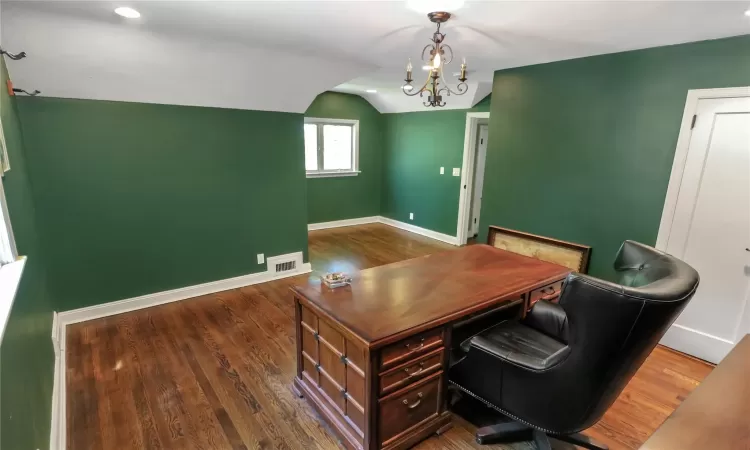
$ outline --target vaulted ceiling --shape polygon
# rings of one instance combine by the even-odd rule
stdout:
[[[330,89],[362,95],[383,112],[424,111],[420,98],[407,98],[401,91],[406,61],[411,58],[415,67],[415,80],[421,79],[420,52],[435,29],[423,13],[410,9],[405,1],[278,1],[1,1],[0,6],[0,34],[3,47],[11,52],[26,51],[28,58],[7,64],[15,86],[58,97],[128,101],[279,111],[304,112],[317,94]],[[748,2],[694,1],[467,1],[442,28],[457,57],[466,57],[470,72],[469,93],[460,97],[450,97],[447,108],[468,108],[490,93],[494,70],[612,52],[739,35],[750,33],[750,19],[744,15]],[[125,19],[112,13],[116,6],[133,6],[143,15],[138,19]],[[448,77],[458,69],[458,61],[445,68]]]

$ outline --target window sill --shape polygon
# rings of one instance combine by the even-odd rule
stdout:
[[[16,261],[0,267],[0,343],[2,340],[15,297],[27,259],[25,256],[20,256]]]
[[[346,177],[355,176],[359,175],[360,171],[344,171],[340,172],[308,172],[306,175],[307,178],[317,178],[338,177]]]

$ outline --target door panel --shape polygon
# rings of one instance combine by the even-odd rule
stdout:
[[[698,104],[696,125],[692,134],[673,222],[665,251],[686,261],[700,273],[701,283],[695,296],[676,322],[664,343],[677,349],[717,363],[746,331],[744,321],[750,310],[747,306],[750,268],[750,212],[750,98],[702,99]]]
[[[486,158],[488,134],[488,125],[480,125],[478,134],[477,151],[475,161],[475,169],[472,193],[472,202],[469,229],[469,235],[476,235],[479,231],[479,221],[481,210],[481,205]]]

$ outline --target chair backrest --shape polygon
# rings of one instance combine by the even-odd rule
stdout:
[[[560,303],[568,318],[570,355],[557,375],[574,380],[575,387],[570,386],[568,398],[557,398],[568,403],[565,419],[560,422],[560,427],[567,429],[586,429],[600,419],[693,296],[699,284],[699,275],[694,269],[682,261],[646,245],[631,241],[624,241],[617,255],[614,267],[619,276],[619,283],[614,283],[575,273],[568,276],[561,292]]]
[[[586,273],[590,257],[591,247],[579,244],[495,226],[489,226],[488,245],[548,262],[558,264],[580,273]]]

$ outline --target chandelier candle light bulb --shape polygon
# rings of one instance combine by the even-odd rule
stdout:
[[[421,98],[427,92],[427,100],[422,103],[430,107],[445,106],[446,102],[442,100],[443,96],[462,95],[468,91],[465,58],[462,62],[459,83],[454,90],[446,83],[443,77],[443,67],[451,62],[454,56],[452,48],[448,45],[444,44],[445,34],[440,32],[441,24],[449,20],[451,13],[438,11],[427,14],[429,20],[437,25],[437,29],[431,39],[431,43],[424,47],[422,51],[422,60],[427,63],[423,68],[429,72],[426,82],[420,89],[415,90],[412,85],[412,65],[410,59],[407,65],[407,75],[402,90],[407,96],[414,96],[418,94]]]

